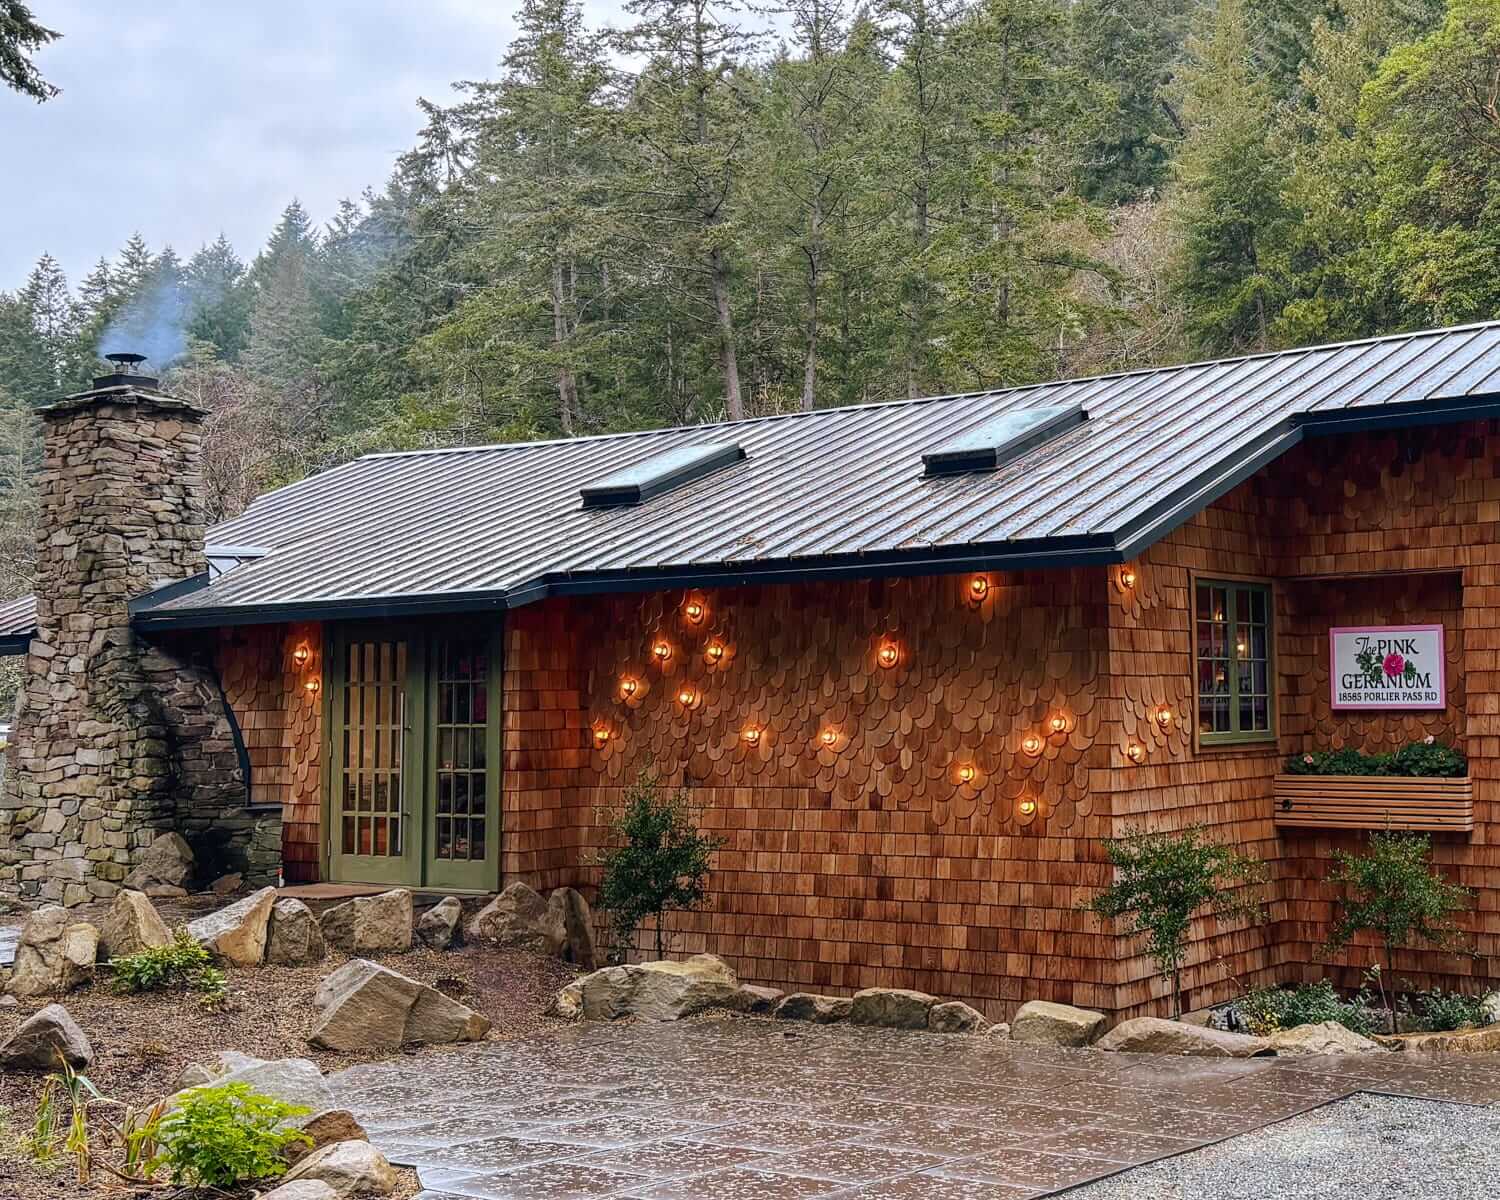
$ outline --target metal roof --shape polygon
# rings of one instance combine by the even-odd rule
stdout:
[[[36,628],[36,604],[34,596],[26,595],[0,603],[0,653],[24,653],[28,643]]]
[[[424,612],[523,604],[549,594],[668,586],[1119,561],[1138,552],[1301,439],[1321,432],[1500,415],[1500,322],[987,392],[752,419],[728,424],[485,447],[371,455],[260,497],[240,516],[211,530],[211,541],[268,550],[196,591],[144,598],[135,608],[141,626],[266,621],[293,615]],[[1007,413],[1077,404],[1089,418],[986,473],[924,478],[922,456]],[[673,449],[712,440],[733,441],[745,450],[744,460],[633,507],[588,510],[580,503],[579,487]]]

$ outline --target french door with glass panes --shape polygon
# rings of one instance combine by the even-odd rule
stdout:
[[[498,631],[451,622],[436,634],[415,624],[343,627],[334,635],[329,696],[329,878],[341,882],[387,883],[488,891],[498,886],[499,707]]]

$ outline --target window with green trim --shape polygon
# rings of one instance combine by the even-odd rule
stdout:
[[[1195,603],[1198,731],[1201,744],[1220,744],[1268,740],[1274,738],[1274,719],[1272,659],[1272,601],[1270,588],[1262,584],[1206,580],[1196,582]]]

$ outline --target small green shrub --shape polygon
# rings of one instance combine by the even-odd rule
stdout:
[[[1353,748],[1345,748],[1290,755],[1284,765],[1284,773],[1296,775],[1330,775],[1402,777],[1464,777],[1468,770],[1467,760],[1461,752],[1443,743],[1423,741],[1406,745],[1389,754],[1369,754]]]
[[[226,993],[226,980],[223,972],[212,965],[210,955],[183,929],[178,929],[168,946],[150,948],[111,960],[114,989],[121,992],[145,992],[169,990],[193,991],[200,994],[200,1001],[207,1008],[217,1008],[223,1003]]]
[[[1419,992],[1408,998],[1408,1009],[1424,1032],[1442,1032],[1488,1024],[1488,1017],[1482,997],[1453,992],[1445,992],[1439,987],[1429,991]]]
[[[190,1089],[179,1106],[162,1119],[157,1135],[160,1145],[159,1162],[169,1167],[173,1182],[225,1189],[240,1183],[277,1177],[287,1170],[281,1152],[294,1142],[312,1143],[307,1134],[281,1124],[289,1118],[308,1114],[308,1108],[287,1104],[253,1091],[247,1083],[235,1083]]]
[[[1253,1034],[1262,1036],[1301,1025],[1333,1021],[1361,1035],[1369,1036],[1378,1030],[1378,1016],[1370,1010],[1368,993],[1363,991],[1349,1001],[1341,1000],[1328,979],[1291,988],[1269,987],[1249,993],[1236,1006]]]

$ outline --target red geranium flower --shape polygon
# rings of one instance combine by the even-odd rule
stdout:
[[[1388,676],[1395,677],[1401,675],[1405,668],[1405,661],[1402,655],[1398,653],[1390,653],[1383,659],[1383,670]]]

